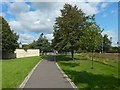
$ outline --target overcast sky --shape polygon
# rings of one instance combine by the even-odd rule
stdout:
[[[12,30],[14,30],[18,35],[19,33],[19,40],[18,42],[26,43],[30,43],[34,40],[37,40],[40,34],[42,33],[46,36],[49,41],[53,38],[53,28],[54,22],[56,17],[60,16],[60,9],[62,9],[65,2],[16,2],[12,3],[8,2],[2,2],[4,3],[0,3],[0,5],[2,5],[1,13],[0,13],[8,22]],[[103,28],[105,29],[103,33],[104,34],[108,34],[110,39],[111,36],[112,38],[113,44],[111,45],[117,45],[116,43],[118,40],[118,3],[116,2],[94,2],[90,3],[80,2],[68,2],[73,5],[77,5],[79,9],[81,9],[87,15],[91,15],[96,14],[96,16],[95,16],[97,24],[101,26],[102,30]]]

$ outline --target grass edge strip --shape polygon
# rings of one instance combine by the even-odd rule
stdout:
[[[78,88],[74,83],[73,81],[72,83],[72,81],[65,73],[60,67],[56,61],[56,64],[59,70],[60,70],[64,77],[66,77],[67,81],[71,84],[72,87],[78,89]]]

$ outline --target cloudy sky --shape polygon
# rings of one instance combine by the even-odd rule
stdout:
[[[64,4],[67,3],[65,2],[11,2],[2,2],[0,4],[2,7],[2,9],[0,11],[0,15],[4,17],[8,22],[11,28],[15,32],[19,35],[19,40],[18,42],[26,43],[30,43],[34,40],[37,40],[40,34],[43,33],[47,38],[50,41],[53,37],[52,38],[53,28],[54,22],[56,17],[60,16],[60,9],[62,9]],[[96,16],[95,16],[97,24],[101,26],[101,29],[105,28],[104,29],[103,34],[108,34],[110,39],[111,36],[113,44],[111,45],[116,45],[116,43],[118,40],[118,3],[116,2],[88,2],[90,3],[82,2],[67,2],[73,5],[77,5],[86,15],[91,15],[96,14]]]

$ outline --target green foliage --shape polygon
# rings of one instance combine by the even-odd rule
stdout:
[[[37,49],[37,41],[34,40],[30,45],[29,43],[29,48],[33,49]]]
[[[57,17],[56,20],[54,27],[54,39],[52,41],[52,45],[54,48],[55,49],[59,51],[70,51],[72,54],[72,58],[73,56],[74,50],[77,50],[79,47],[79,40],[82,34],[82,32],[84,29],[84,24],[87,22],[88,16],[86,17],[84,13],[75,6],[74,7],[68,4],[65,4],[63,9],[61,11],[61,16]]]
[[[38,49],[40,49],[40,51],[47,52],[47,51],[51,51],[51,46],[47,39],[46,38],[43,33],[42,33],[38,39],[37,41],[33,41],[30,45],[29,43],[29,48]]]
[[[41,51],[45,52],[50,51],[50,44],[46,38],[43,34],[44,33],[42,33],[37,41],[37,46]]]
[[[15,52],[13,51],[17,48],[15,47],[18,47],[18,45],[17,41],[19,37],[17,36],[19,35],[15,35],[17,34],[13,32],[10,28],[10,27],[7,22],[4,18],[0,17],[1,20],[2,18],[2,52]]]
[[[111,43],[113,42],[111,42],[109,38],[108,40],[108,35],[106,33],[103,37],[103,50],[104,52],[108,52],[111,48]]]
[[[26,52],[29,48],[29,46],[27,45],[23,45],[23,48]]]
[[[101,44],[102,36],[101,35],[99,26],[98,26],[95,24],[92,25],[92,26],[85,30],[80,40],[82,50],[86,50],[90,52],[95,52],[93,51],[98,50]]]
[[[108,51],[106,52],[111,53],[120,53],[120,46],[116,47],[118,46],[113,46],[115,47],[110,47],[112,48]]]

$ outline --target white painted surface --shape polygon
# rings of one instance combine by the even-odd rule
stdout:
[[[16,56],[16,58],[26,57],[35,56],[39,56],[39,51],[40,53],[39,49],[29,49],[26,51],[23,49],[17,49],[15,50]]]

